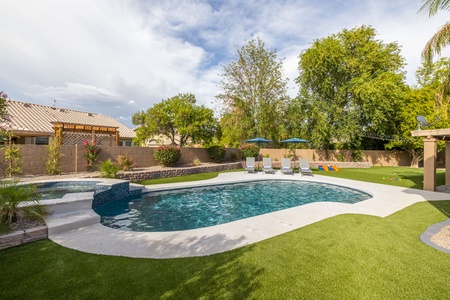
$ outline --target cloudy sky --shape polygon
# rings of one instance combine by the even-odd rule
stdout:
[[[397,42],[407,63],[407,84],[415,84],[414,72],[420,64],[420,54],[424,45],[436,30],[450,19],[450,15],[444,12],[432,18],[417,13],[423,1],[419,0],[215,0],[43,0],[37,1],[15,0],[0,0],[1,7],[0,29],[2,40],[0,51],[0,91],[5,91],[12,100],[51,105],[56,99],[56,106],[104,114],[115,118],[132,128],[130,119],[132,114],[179,93],[194,93],[198,103],[215,109],[214,97],[219,91],[217,85],[220,80],[221,66],[226,65],[236,57],[236,50],[253,36],[259,36],[268,48],[277,50],[279,59],[284,58],[285,77],[290,78],[289,95],[295,96],[299,88],[292,82],[298,75],[297,66],[299,53],[310,46],[314,40],[358,26],[369,25],[375,28],[379,39],[386,43]]]

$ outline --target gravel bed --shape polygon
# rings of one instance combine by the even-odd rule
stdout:
[[[450,226],[445,226],[436,234],[431,238],[431,241],[435,244],[443,248],[450,250]]]

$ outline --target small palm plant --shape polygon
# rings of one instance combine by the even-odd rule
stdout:
[[[0,222],[9,225],[25,218],[43,221],[46,214],[45,208],[39,204],[40,195],[36,191],[36,187],[33,185],[26,185],[18,184],[20,180],[14,179],[9,180],[4,180],[0,181]]]

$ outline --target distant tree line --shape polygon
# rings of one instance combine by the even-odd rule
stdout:
[[[441,58],[433,63],[432,57],[450,41],[450,33],[438,48],[436,42],[429,42],[424,49],[422,66],[416,71],[417,85],[409,87],[405,81],[404,61],[397,43],[386,43],[376,38],[376,32],[371,26],[362,26],[351,29],[345,29],[338,33],[314,41],[310,47],[298,55],[298,76],[295,81],[299,88],[297,96],[292,98],[287,95],[287,79],[283,74],[283,60],[278,58],[276,49],[267,49],[263,41],[257,37],[248,41],[238,50],[234,60],[222,68],[220,85],[221,93],[215,97],[220,116],[216,117],[211,109],[197,105],[193,94],[180,94],[156,104],[146,111],[137,112],[133,117],[133,124],[138,125],[136,142],[143,144],[147,138],[156,135],[165,135],[176,145],[183,146],[189,143],[201,143],[206,146],[216,144],[228,146],[242,146],[248,138],[263,137],[272,140],[272,147],[278,147],[280,140],[295,137],[311,140],[307,147],[318,149],[347,149],[355,151],[377,149],[402,149],[408,151],[416,164],[421,159],[423,144],[422,139],[411,137],[411,131],[417,129],[416,115],[421,115],[436,121],[431,128],[449,127],[448,121],[450,97],[450,58]],[[450,1],[424,1],[423,11],[430,6],[434,9],[437,2],[446,4],[438,9],[450,8]]]

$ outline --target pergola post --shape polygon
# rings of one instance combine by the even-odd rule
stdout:
[[[430,191],[435,191],[436,187],[436,154],[437,146],[436,144],[437,140],[431,137],[424,139],[424,184],[423,189]]]
[[[450,141],[446,141],[445,144],[445,181],[445,185],[450,185]]]

